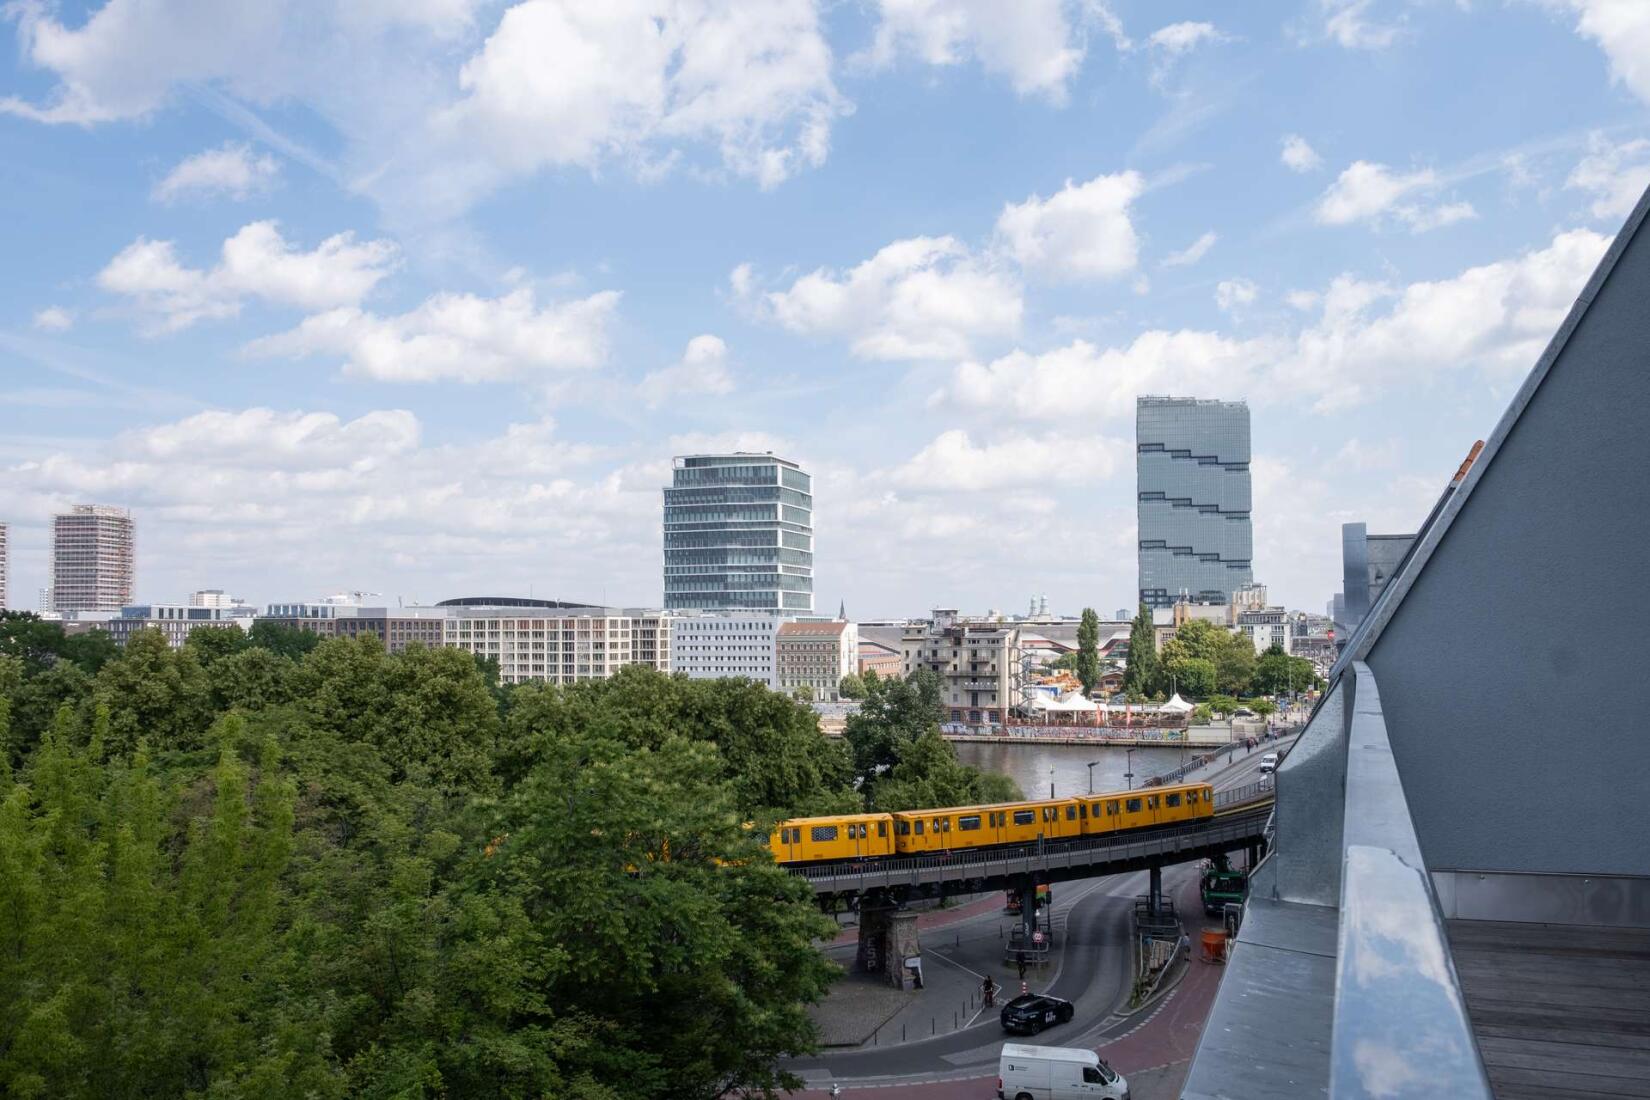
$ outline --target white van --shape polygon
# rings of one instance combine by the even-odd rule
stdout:
[[[1005,1043],[1001,1052],[997,1096],[1004,1100],[1131,1100],[1127,1081],[1114,1071],[1092,1050]]]
[[[1279,754],[1274,752],[1263,755],[1260,760],[1258,767],[1259,774],[1269,774],[1276,771],[1279,761]]]

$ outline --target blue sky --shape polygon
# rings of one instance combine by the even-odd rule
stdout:
[[[1412,530],[1474,440],[1487,434],[1650,177],[1650,5],[1633,0],[1303,0],[1272,4],[940,0],[613,0],[378,0],[353,4],[116,0],[94,5],[24,1],[6,8],[14,45],[0,67],[0,451],[0,518],[12,524],[11,605],[29,607],[45,578],[49,514],[76,500],[129,505],[139,517],[139,598],[171,602],[210,585],[268,603],[355,588],[422,602],[485,590],[652,606],[660,601],[659,494],[673,453],[710,448],[776,449],[816,474],[817,604],[865,617],[916,613],[934,604],[1015,610],[1042,592],[1058,610],[1129,607],[1135,586],[1132,409],[1137,392],[1249,399],[1253,410],[1256,574],[1287,605],[1319,610],[1339,580],[1339,523]]]

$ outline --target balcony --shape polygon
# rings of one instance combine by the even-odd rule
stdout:
[[[996,679],[967,679],[961,682],[961,689],[965,691],[997,692],[1001,686]]]

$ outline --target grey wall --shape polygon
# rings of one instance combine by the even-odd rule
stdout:
[[[1434,870],[1456,869],[1650,874],[1650,720],[1642,693],[1650,667],[1646,627],[1621,608],[1638,603],[1650,563],[1650,242],[1642,230],[1631,240],[1575,331],[1370,650],[1395,755],[1426,862]]]

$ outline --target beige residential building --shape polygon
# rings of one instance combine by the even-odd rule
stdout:
[[[442,644],[498,660],[501,683],[536,681],[564,683],[608,678],[625,665],[639,664],[670,672],[672,616],[653,610],[592,607],[572,608],[449,606],[443,623]]]
[[[922,668],[936,672],[941,679],[941,699],[948,721],[972,726],[1005,724],[1010,709],[1020,701],[1014,696],[1019,681],[1020,633],[1016,626],[999,622],[966,620],[952,610],[935,610],[932,622],[907,625],[901,637],[902,671],[907,676]]]
[[[856,624],[843,621],[785,622],[778,627],[775,643],[775,676],[777,690],[793,695],[801,688],[809,689],[812,700],[833,702],[840,701],[840,684],[843,678],[857,669],[859,640]]]
[[[135,549],[135,528],[127,509],[98,505],[75,505],[70,512],[54,516],[52,559],[52,604],[55,611],[116,611],[133,601]]]

